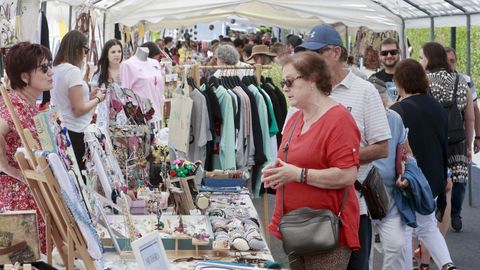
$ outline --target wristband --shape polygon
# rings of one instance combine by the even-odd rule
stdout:
[[[307,181],[308,174],[308,170],[306,167],[304,170],[303,182],[306,183]]]
[[[95,98],[98,100],[98,104],[101,103],[101,99],[98,97]]]
[[[480,139],[480,136],[475,136],[475,140]]]
[[[305,169],[303,168],[301,170],[300,177],[300,181],[298,182],[303,183],[304,183],[304,173]]]

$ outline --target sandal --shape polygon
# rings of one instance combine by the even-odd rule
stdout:
[[[423,262],[420,266],[419,270],[429,270],[429,264],[424,264]]]
[[[458,269],[453,263],[449,263],[444,266],[446,266],[446,270],[453,270]]]

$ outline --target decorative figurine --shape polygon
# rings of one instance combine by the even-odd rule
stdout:
[[[194,238],[200,241],[208,241],[210,236],[206,231],[205,229],[200,229],[202,230],[198,233],[194,233],[193,238]]]
[[[161,203],[157,202],[157,222],[156,229],[161,231],[162,230],[164,229],[164,224],[161,220],[162,213],[161,209],[160,204]]]
[[[175,232],[181,233],[185,233],[185,230],[182,218],[182,216],[179,216],[179,223],[178,227],[175,228]]]

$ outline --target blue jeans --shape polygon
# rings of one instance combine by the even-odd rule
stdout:
[[[451,216],[452,218],[457,217],[461,217],[462,206],[465,196],[467,183],[453,183],[451,201]]]
[[[358,251],[354,251],[352,252],[348,266],[348,270],[369,270],[369,263],[370,253],[372,245],[372,226],[371,221],[368,215],[361,215],[360,218],[359,234],[360,248]]]

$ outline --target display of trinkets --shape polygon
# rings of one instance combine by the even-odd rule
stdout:
[[[119,215],[109,215],[107,216],[111,229],[125,236],[117,240],[122,250],[129,249],[127,242],[129,235],[133,232],[136,236],[145,235],[153,231],[158,231],[166,249],[174,250],[175,246],[175,239],[179,239],[179,249],[195,250],[195,248],[192,244],[192,239],[202,239],[210,244],[200,249],[211,249],[213,241],[213,233],[207,217],[203,215],[199,216],[181,215],[183,216],[164,214],[161,210],[155,215],[149,215],[137,216],[133,215],[128,217],[127,222]],[[105,244],[107,250],[110,240],[109,235],[104,227],[99,225],[97,229]],[[128,226],[130,229],[126,230]]]
[[[240,195],[230,195],[228,196],[211,196],[210,200],[212,205],[207,211],[211,223],[215,238],[213,246],[219,248],[227,246],[239,251],[262,250],[268,248],[262,236],[260,229],[260,224],[257,218],[252,215],[251,205],[247,205],[244,201],[244,196]]]
[[[170,161],[169,150],[168,145],[153,145],[151,148],[151,154],[146,158],[151,162],[149,179],[150,179],[148,184],[152,187],[159,187],[159,185],[165,183],[165,180],[168,176],[170,165]]]
[[[169,173],[171,177],[183,177],[192,176],[196,174],[196,171],[199,166],[199,164],[188,161],[183,159],[178,159],[174,160]]]

